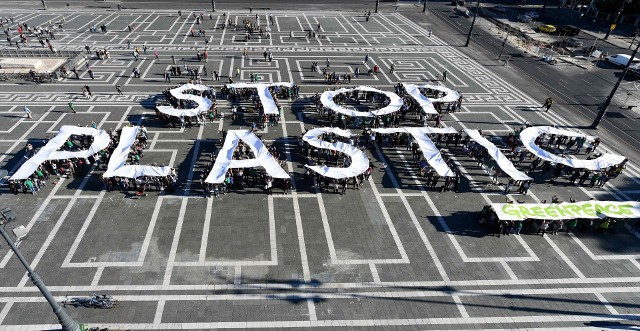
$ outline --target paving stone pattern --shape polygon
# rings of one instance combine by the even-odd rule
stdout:
[[[383,73],[376,76],[362,75],[352,82],[390,90],[398,81],[413,83],[439,79],[448,71],[446,86],[463,92],[462,112],[443,116],[447,127],[481,129],[497,141],[522,124],[572,126],[571,120],[539,111],[541,96],[530,96],[438,38],[398,13],[373,14],[368,23],[360,13],[290,12],[257,13],[263,27],[271,13],[275,20],[270,37],[243,41],[243,31],[220,27],[226,18],[238,23],[256,16],[233,11],[225,18],[219,12],[197,25],[187,10],[180,19],[174,11],[24,12],[2,13],[35,26],[66,17],[65,29],[52,41],[58,49],[109,48],[112,58],[101,61],[91,55],[88,60],[96,76],[91,80],[82,64],[80,77],[42,85],[0,83],[0,166],[14,172],[24,159],[22,147],[29,142],[39,147],[63,125],[88,125],[94,120],[100,128],[120,128],[127,122],[148,126],[150,143],[143,162],[165,163],[178,169],[180,187],[175,194],[152,192],[140,199],[104,190],[99,179],[105,168],[95,164],[85,177],[56,179],[35,196],[9,194],[5,185],[0,192],[0,205],[15,209],[19,223],[31,230],[19,247],[57,297],[87,295],[95,291],[113,295],[120,303],[112,310],[66,308],[71,316],[93,326],[127,329],[322,328],[364,330],[381,330],[629,327],[638,324],[640,283],[640,239],[627,229],[601,235],[590,233],[491,237],[476,222],[476,214],[486,203],[517,199],[534,202],[557,195],[561,198],[632,200],[640,198],[638,168],[633,160],[623,175],[601,188],[579,187],[562,179],[551,185],[539,174],[528,196],[502,194],[503,186],[491,184],[489,175],[458,148],[441,149],[459,164],[465,175],[460,194],[422,187],[405,148],[366,150],[375,171],[359,192],[349,189],[346,195],[314,191],[303,178],[305,159],[298,153],[294,139],[306,127],[327,125],[326,119],[316,113],[307,97],[329,88],[318,73],[308,70],[312,62],[331,58],[331,69],[341,73],[381,66]],[[248,114],[235,126],[226,117],[208,125],[184,130],[161,127],[152,107],[163,89],[185,81],[177,78],[166,84],[161,73],[171,65],[171,54],[179,63],[221,73],[221,81],[205,81],[217,88],[240,67],[242,82],[255,72],[263,82],[293,81],[301,85],[302,98],[283,102],[282,122],[261,132],[264,138],[279,147],[295,177],[293,194],[267,196],[258,188],[249,188],[214,198],[204,198],[198,181],[211,154],[217,152],[218,129],[247,128],[255,115]],[[4,244],[0,253],[0,329],[55,329],[57,320]],[[205,37],[190,37],[190,29],[206,29],[210,58],[208,63],[195,61],[195,51],[204,49]],[[150,51],[134,62],[127,41],[140,48],[145,42]],[[83,84],[91,85],[94,96],[88,101],[80,94]],[[90,33],[87,26],[107,24],[108,33]],[[625,154],[605,140],[600,149]],[[273,51],[273,62],[265,62],[261,53],[266,49]],[[66,103],[75,97],[77,114],[69,113]],[[315,37],[307,38],[305,30],[316,29],[319,22],[321,29]],[[220,111],[229,113],[230,102],[220,100]],[[28,120],[21,111],[26,104],[34,116]],[[142,78],[132,78],[133,67],[139,67]],[[125,95],[116,95],[115,84],[121,85]],[[157,49],[161,60],[152,60]],[[132,33],[126,25],[136,24]],[[388,73],[393,62],[397,70]]]

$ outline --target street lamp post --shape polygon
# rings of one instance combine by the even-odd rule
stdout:
[[[636,29],[634,32],[634,34],[629,46],[628,49],[632,49],[630,48],[634,45],[633,44],[637,37],[640,33],[640,29]]]
[[[22,255],[5,230],[5,225],[15,219],[15,215],[11,209],[6,208],[1,210],[0,211],[0,233],[16,256],[27,270],[29,277],[33,283],[40,291],[50,305],[57,317],[64,331],[80,331],[80,325],[72,318],[67,314],[53,297],[38,274],[31,268],[27,260]]]
[[[468,33],[467,39],[465,45],[465,47],[468,47],[472,33],[478,13],[481,0],[478,0],[477,3],[476,9],[474,15],[471,26]]]
[[[640,42],[636,47],[631,56],[629,60],[613,88],[611,92],[603,104],[598,108],[598,112],[596,117],[594,121],[590,127],[592,129],[596,129],[603,117],[607,111],[610,104],[615,94],[626,74],[630,66],[640,47]]]
[[[630,3],[634,0],[622,0],[621,6],[619,10],[616,15],[616,16],[609,28],[608,32],[606,34],[603,39],[607,40],[610,34],[615,28],[616,25],[618,24],[621,17],[621,14],[623,11],[626,3]]]

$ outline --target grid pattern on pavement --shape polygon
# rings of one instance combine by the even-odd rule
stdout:
[[[67,24],[54,42],[61,49],[81,49],[86,45],[110,48],[112,56],[107,60],[88,59],[96,78],[91,80],[82,67],[80,79],[65,79],[57,83],[35,86],[0,83],[0,165],[14,172],[24,159],[21,149],[28,141],[38,147],[62,125],[86,125],[94,120],[100,128],[119,128],[127,122],[148,126],[150,143],[143,162],[168,164],[178,169],[180,187],[175,195],[153,192],[140,199],[131,199],[118,192],[105,192],[98,177],[105,169],[95,165],[84,178],[63,178],[51,183],[36,196],[10,195],[3,188],[0,205],[11,206],[30,233],[19,247],[58,298],[104,291],[119,299],[119,306],[111,310],[66,309],[77,321],[114,328],[173,329],[319,327],[361,329],[486,328],[561,328],[638,323],[640,290],[638,237],[624,228],[619,233],[490,237],[474,220],[485,203],[516,199],[534,202],[552,198],[637,200],[640,169],[632,162],[623,175],[601,188],[580,187],[561,180],[554,185],[537,179],[528,196],[502,194],[503,187],[491,184],[488,173],[458,149],[445,148],[441,150],[455,160],[466,177],[460,194],[423,188],[405,148],[385,148],[366,151],[376,170],[362,188],[343,195],[315,192],[302,177],[304,161],[293,140],[307,128],[327,123],[305,98],[283,102],[282,122],[260,133],[283,151],[289,171],[296,173],[293,194],[267,196],[256,188],[207,199],[197,182],[216,146],[219,129],[247,128],[252,118],[237,126],[222,118],[206,126],[180,130],[161,127],[151,106],[162,90],[181,82],[164,83],[162,72],[171,64],[170,55],[189,65],[221,72],[223,81],[239,67],[242,81],[254,72],[263,81],[294,81],[302,86],[303,97],[328,89],[320,75],[309,70],[311,62],[331,59],[331,69],[343,73],[379,65],[384,73],[374,76],[363,75],[351,82],[391,90],[397,82],[413,83],[439,79],[448,71],[446,86],[460,90],[465,98],[461,112],[444,116],[445,124],[457,128],[479,128],[497,141],[524,122],[570,126],[571,122],[552,113],[538,113],[539,101],[440,40],[398,13],[372,15],[369,23],[356,14],[275,12],[272,38],[241,42],[242,32],[218,28],[223,16],[205,17],[210,56],[208,63],[195,61],[195,51],[204,49],[204,39],[188,36],[195,25],[190,13],[131,12],[64,13]],[[0,324],[8,329],[54,328],[56,320],[14,257],[5,250],[0,255]],[[33,26],[59,18],[61,13],[20,12],[12,16]],[[66,104],[70,98],[79,97],[82,85],[89,84],[95,95],[88,100],[76,99],[76,114],[69,114]],[[129,39],[136,47],[146,42],[150,52],[135,62],[125,42]],[[88,32],[87,25],[104,23],[110,31],[105,34]],[[315,38],[304,37],[304,29],[315,29],[319,22],[323,31]],[[265,47],[274,52],[274,61],[265,63],[261,55]],[[235,23],[251,16],[232,12],[228,15]],[[21,110],[27,104],[35,116],[27,120]],[[231,104],[220,100],[220,110],[227,113]],[[142,78],[132,78],[132,68],[139,67]],[[115,93],[115,85],[123,85],[124,95]],[[260,21],[265,23],[269,14],[259,13]],[[136,24],[134,33],[126,30],[130,23]],[[368,65],[363,63],[365,53],[371,55]],[[605,141],[602,150],[615,150]],[[205,83],[220,87],[220,82],[209,80]],[[161,60],[152,60],[157,48]]]

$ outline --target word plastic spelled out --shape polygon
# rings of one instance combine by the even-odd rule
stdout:
[[[275,178],[290,178],[289,174],[281,167],[260,139],[250,130],[229,130],[224,144],[218,154],[211,172],[205,180],[210,183],[223,183],[226,172],[231,168],[263,167],[269,175]],[[303,136],[303,140],[316,148],[335,150],[350,156],[352,162],[349,167],[306,166],[318,173],[336,178],[347,178],[362,174],[369,166],[369,161],[365,154],[353,145],[341,142],[327,143],[318,139],[319,135],[330,132],[347,138],[351,136],[350,131],[325,127],[313,129]],[[519,133],[523,144],[530,152],[544,160],[592,170],[597,170],[625,162],[627,158],[613,154],[604,154],[596,159],[588,160],[569,159],[541,149],[533,143],[540,134],[551,134],[583,137],[594,139],[575,132],[544,126],[528,128]],[[78,152],[62,152],[58,151],[70,135],[91,135],[95,137],[105,137],[105,130],[68,126],[63,126],[57,136],[52,139],[31,158],[25,162],[11,178],[13,180],[26,179],[45,161],[78,157]],[[165,176],[169,174],[169,167],[135,166],[126,165],[129,148],[134,144],[139,127],[123,128],[123,134],[119,143],[109,161],[105,177],[120,176],[124,177],[155,176]],[[406,127],[407,128],[372,129],[373,132],[383,134],[400,132],[410,134],[418,143],[424,157],[440,176],[454,176],[454,173],[443,160],[439,151],[428,135],[433,133],[446,134],[458,133],[452,128]],[[516,169],[511,162],[494,144],[480,136],[478,130],[466,130],[472,139],[491,151],[490,155],[509,176],[517,180],[530,180],[530,177]],[[256,157],[252,159],[233,160],[232,155],[240,140],[247,144]],[[172,90],[174,96],[179,99],[195,101],[203,111],[209,110],[199,105],[207,101],[189,94],[184,94],[185,85]],[[101,140],[95,139],[88,150],[95,154],[106,148]],[[260,98],[273,99],[270,93],[259,93]],[[245,87],[254,87],[247,83]]]

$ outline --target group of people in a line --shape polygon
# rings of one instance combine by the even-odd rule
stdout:
[[[544,236],[547,232],[554,236],[561,232],[570,233],[578,233],[593,232],[601,234],[608,232],[619,232],[625,229],[625,225],[630,224],[636,232],[640,227],[640,220],[636,220],[625,218],[615,218],[607,217],[600,219],[585,219],[575,218],[567,220],[551,220],[528,218],[524,220],[500,220],[491,205],[485,205],[478,215],[477,219],[480,226],[487,228],[488,233],[492,236],[510,235],[531,234]],[[556,199],[556,203],[561,202]]]

